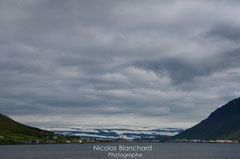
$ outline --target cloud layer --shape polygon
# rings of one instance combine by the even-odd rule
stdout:
[[[163,127],[189,127],[204,118],[211,112],[221,105],[234,98],[240,96],[240,89],[239,85],[240,77],[240,21],[237,17],[240,13],[240,3],[235,0],[220,0],[202,1],[186,0],[182,1],[132,0],[121,1],[103,0],[86,0],[81,1],[73,0],[66,1],[46,0],[39,1],[35,0],[12,1],[2,0],[0,4],[0,106],[1,112],[10,115],[16,119],[34,125],[147,125]]]

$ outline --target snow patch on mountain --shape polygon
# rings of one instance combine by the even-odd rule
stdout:
[[[64,126],[62,127],[41,127],[39,128],[43,129],[54,132],[54,133],[72,136],[78,136],[86,138],[90,138],[109,139],[117,139],[121,138],[126,139],[150,138],[154,138],[160,136],[173,136],[183,131],[182,129],[174,128],[167,128],[147,127],[134,127],[114,126],[110,127],[100,126]]]

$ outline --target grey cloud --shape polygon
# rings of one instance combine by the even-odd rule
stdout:
[[[143,69],[151,70],[157,73],[164,73],[169,75],[174,82],[178,84],[184,82],[190,82],[195,78],[203,76],[207,76],[219,71],[223,71],[229,69],[235,68],[239,68],[240,66],[239,62],[240,56],[240,49],[236,49],[226,52],[219,52],[218,55],[214,55],[206,56],[205,58],[197,60],[198,61],[182,57],[165,57],[157,60],[157,59],[149,61],[148,60],[138,61],[137,61],[132,64]]]
[[[57,121],[51,121],[51,116],[67,116],[69,122],[82,124],[93,123],[97,118],[100,124],[131,124],[118,118],[130,119],[135,118],[147,125],[156,125],[161,127],[167,121],[172,125],[178,126],[179,122],[186,127],[201,120],[217,107],[231,99],[239,96],[240,90],[238,83],[240,78],[238,24],[234,16],[239,13],[239,2],[233,0],[229,1],[211,1],[207,2],[187,1],[127,1],[93,0],[79,1],[75,0],[65,1],[46,0],[40,1],[8,1],[2,0],[0,4],[0,88],[0,112],[19,117],[23,120],[24,116],[31,116],[31,121],[35,115],[40,117],[35,123],[47,122],[60,125]],[[86,120],[86,114],[91,117]]]
[[[211,28],[211,29],[207,34],[208,37],[216,37],[228,40],[235,41],[239,41],[240,37],[240,32],[239,25],[231,24],[233,25],[225,24],[221,24],[223,25],[219,25],[213,28]]]

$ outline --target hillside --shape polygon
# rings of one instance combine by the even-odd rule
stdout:
[[[210,140],[221,139],[236,140],[240,140],[240,98],[238,98],[231,101],[225,105],[219,108],[212,113],[211,113],[209,117],[198,124],[189,129],[186,130],[179,134],[175,136],[175,138],[182,139],[201,139]]]
[[[2,114],[0,114],[0,136],[4,136],[4,140],[0,140],[0,144],[7,143],[19,143],[23,141],[24,140],[30,140],[28,139],[37,140],[41,140],[48,137],[48,138],[54,135],[54,133],[47,131],[42,130],[37,128],[30,127],[17,122],[6,116]]]

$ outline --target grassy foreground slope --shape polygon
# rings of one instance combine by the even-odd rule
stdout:
[[[9,144],[20,143],[24,140],[40,140],[40,141],[53,136],[54,134],[54,133],[36,128],[30,127],[17,122],[6,116],[0,113],[0,136],[4,137],[4,139],[0,139],[0,144]]]

